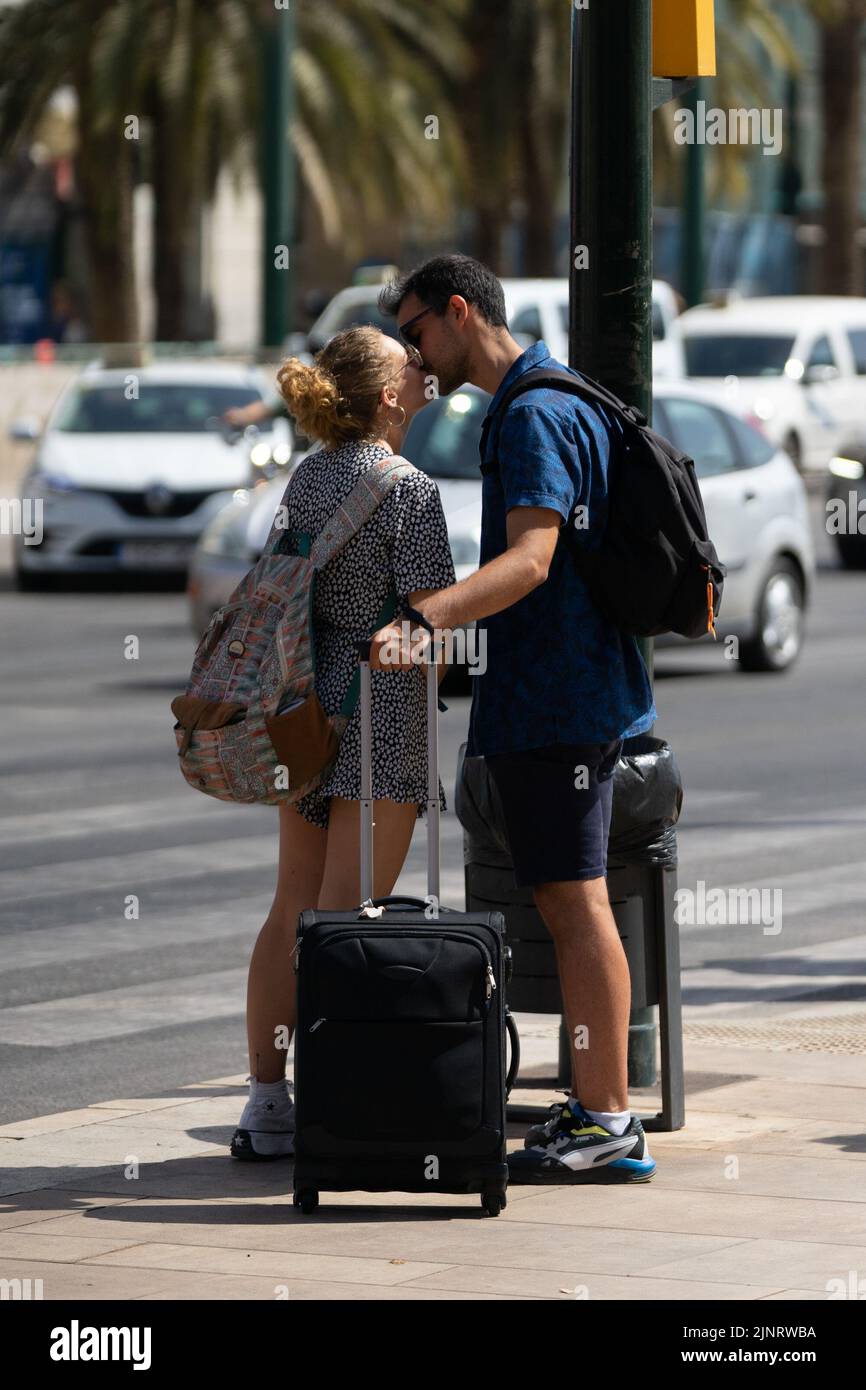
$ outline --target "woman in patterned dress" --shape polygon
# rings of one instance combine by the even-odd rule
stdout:
[[[278,1158],[293,1154],[294,1108],[291,1085],[285,1078],[286,1048],[295,1023],[295,978],[292,961],[298,915],[303,908],[346,909],[359,904],[360,710],[358,706],[342,737],[338,757],[319,787],[293,804],[279,806],[279,863],[275,898],[250,960],[247,1005],[251,1093],[231,1142],[232,1155],[246,1159]],[[292,357],[276,375],[282,396],[303,433],[323,444],[298,465],[283,499],[288,511],[286,525],[316,535],[366,469],[399,449],[413,416],[427,403],[426,380],[418,353],[370,326],[337,333],[309,366]],[[400,480],[348,545],[317,575],[313,617],[316,691],[327,714],[337,713],[357,665],[355,643],[372,634],[387,593],[397,592],[397,623],[408,605],[456,581],[439,491],[429,475],[417,471]],[[391,894],[427,797],[425,669],[372,670],[374,862],[373,895]],[[446,802],[440,781],[440,808]]]

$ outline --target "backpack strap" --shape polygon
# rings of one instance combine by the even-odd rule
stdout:
[[[486,418],[483,425],[481,447],[483,457],[488,432],[493,420],[507,410],[516,398],[528,391],[541,388],[563,390],[595,404],[604,406],[625,423],[635,426],[643,426],[647,424],[646,416],[635,407],[629,406],[600,384],[589,378],[553,368],[547,369],[540,367],[525,372],[511,385],[494,413]]]
[[[340,708],[340,714],[350,718],[354,712],[360,693],[360,664],[357,664]],[[390,622],[396,613],[397,603],[397,595],[392,587],[386,597],[374,623],[371,635]]]
[[[316,569],[321,569],[337,555],[372,516],[399,481],[418,471],[407,459],[392,455],[373,464],[358,480],[312,543],[309,558]]]

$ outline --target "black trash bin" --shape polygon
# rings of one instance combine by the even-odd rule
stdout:
[[[613,803],[607,865],[609,899],[631,972],[632,1010],[659,1006],[662,1109],[657,1115],[641,1117],[646,1128],[672,1131],[684,1125],[684,1106],[681,999],[678,928],[674,920],[677,853],[676,826],[682,803],[682,782],[670,745],[656,737],[642,735],[626,740],[614,773]],[[507,1002],[513,1012],[563,1013],[553,942],[534,904],[532,890],[516,886],[498,791],[483,757],[466,758],[464,743],[458,754],[455,809],[464,831],[466,910],[502,910],[514,961]],[[570,1086],[568,1038],[561,1029],[566,1051],[560,1050],[561,1081]],[[513,1119],[544,1112],[537,1107],[513,1107]]]

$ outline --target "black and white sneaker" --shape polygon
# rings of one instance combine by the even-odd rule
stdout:
[[[250,1095],[231,1141],[230,1152],[234,1158],[252,1161],[266,1161],[294,1156],[295,1118],[293,1082],[286,1078],[285,1096],[276,1098],[257,1095],[257,1079],[249,1075]]]
[[[530,1145],[508,1155],[509,1183],[541,1184],[545,1183],[558,1184],[586,1182],[646,1182],[652,1178],[657,1166],[649,1153],[645,1133],[639,1119],[633,1115],[625,1132],[620,1137],[595,1122],[580,1105],[574,1112],[567,1101],[560,1109],[559,1117],[553,1114],[545,1125],[535,1128],[542,1131]]]
[[[554,1102],[549,1107],[549,1117],[547,1121],[534,1124],[530,1127],[524,1139],[524,1147],[528,1148],[544,1142],[551,1137],[558,1126],[564,1111],[568,1109],[568,1103],[569,1091],[562,1091],[566,1098],[565,1102]]]

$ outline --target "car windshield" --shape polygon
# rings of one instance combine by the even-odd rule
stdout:
[[[450,395],[433,401],[416,415],[408,432],[401,453],[434,478],[469,479],[480,481],[479,443],[482,423],[491,399],[485,392],[458,390]]]
[[[310,347],[317,349],[323,345],[336,333],[355,326],[372,325],[390,337],[398,337],[396,318],[382,314],[378,308],[376,299],[370,301],[350,303],[334,303],[326,309],[310,334]]]
[[[793,350],[794,336],[766,334],[724,334],[716,336],[705,334],[684,335],[686,374],[691,377],[725,377],[731,375],[747,377],[781,376]]]
[[[124,380],[110,385],[80,386],[66,398],[53,425],[56,430],[72,433],[197,433],[205,431],[208,419],[221,415],[231,407],[244,406],[261,399],[260,392],[247,386],[215,385],[194,382],[140,384],[135,395],[128,395],[129,387]],[[259,429],[270,429],[272,424],[267,420],[259,423]]]

